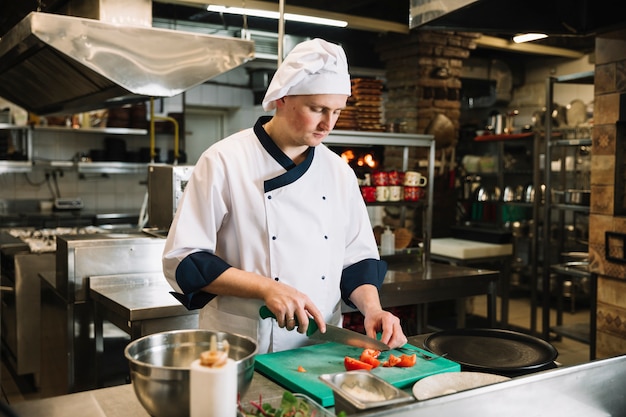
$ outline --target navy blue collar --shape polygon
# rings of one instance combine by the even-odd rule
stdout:
[[[257,121],[253,129],[255,134],[264,148],[287,172],[275,178],[265,181],[264,188],[266,192],[276,189],[294,182],[304,174],[312,164],[315,151],[315,147],[310,147],[307,153],[306,159],[301,163],[297,165],[281,150],[263,128],[263,125],[270,121],[273,116],[261,116]]]

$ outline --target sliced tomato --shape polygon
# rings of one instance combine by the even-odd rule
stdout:
[[[361,355],[361,356],[366,355],[374,358],[378,358],[381,353],[381,351],[379,350],[367,348],[365,349],[364,349]]]
[[[381,361],[377,359],[377,358],[381,351],[377,351],[372,349],[365,349],[361,354],[359,359],[363,362],[367,363],[371,365],[375,368],[379,366]]]
[[[347,371],[360,370],[371,370],[374,366],[370,364],[362,361],[348,356],[347,355],[344,359],[344,366]]]
[[[400,357],[398,357],[392,354],[390,354],[388,360],[384,362],[382,366],[385,367],[393,367],[397,365],[401,360]]]
[[[409,355],[403,354],[401,354],[399,362],[394,366],[399,367],[411,367],[415,365],[416,363],[416,354]]]

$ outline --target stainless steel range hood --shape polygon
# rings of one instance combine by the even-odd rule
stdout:
[[[614,0],[411,0],[410,27],[434,30],[474,31],[484,33],[513,34],[527,32],[539,32],[557,36],[589,36],[615,29],[626,27],[626,17],[621,13],[616,13]]]
[[[109,107],[152,97],[166,97],[173,96],[242,64],[254,57],[254,43],[242,39],[151,28],[151,0],[80,0],[74,10],[97,11],[98,19],[51,13],[31,12],[0,39],[0,96],[34,113],[41,115],[84,111]]]

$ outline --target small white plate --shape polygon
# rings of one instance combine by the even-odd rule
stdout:
[[[418,381],[413,385],[412,390],[413,394],[417,400],[424,400],[444,395],[450,394],[483,386],[506,381],[512,378],[499,375],[479,372],[463,372],[447,372],[426,377]]]

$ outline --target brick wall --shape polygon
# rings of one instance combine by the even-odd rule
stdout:
[[[619,149],[623,149],[618,142],[616,123],[620,118],[620,95],[626,93],[626,30],[602,35],[596,38],[596,54],[593,146],[591,177],[591,196],[589,230],[589,246],[591,269],[598,274],[596,350],[596,357],[603,358],[626,354],[626,265],[608,261],[605,257],[605,231],[626,233],[626,217],[616,215],[620,208],[615,207],[616,174],[622,175],[623,163],[619,164]]]
[[[424,134],[438,113],[445,115],[454,125],[454,138],[450,140],[438,140],[436,160],[440,163],[444,162],[445,168],[436,170],[434,203],[433,237],[448,236],[449,226],[455,223],[456,196],[450,176],[451,163],[454,159],[454,150],[457,142],[461,109],[460,93],[461,85],[460,77],[464,60],[469,57],[471,51],[476,48],[475,41],[479,34],[471,33],[414,31],[407,35],[390,34],[381,39],[375,47],[386,69],[386,98],[384,102],[385,122],[400,125],[401,132]],[[409,168],[427,174],[425,166],[419,166],[419,159],[427,160],[427,151],[423,149],[413,149],[410,154]],[[397,169],[401,168],[402,151],[386,146],[385,165]],[[422,217],[416,214],[414,230],[420,230]]]

